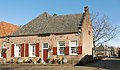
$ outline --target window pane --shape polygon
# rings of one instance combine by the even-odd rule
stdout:
[[[30,51],[31,56],[35,56],[36,54],[36,44],[30,44],[30,48],[31,46],[30,50],[31,52]]]
[[[71,41],[70,42],[70,46],[77,46],[77,40],[73,40]]]
[[[48,48],[48,43],[43,43],[43,48]]]
[[[59,41],[59,46],[65,46],[65,41]]]
[[[35,44],[33,47],[33,56],[35,56]]]
[[[17,44],[16,47],[16,52],[17,56],[21,56],[21,50],[22,44]]]
[[[71,51],[72,55],[73,53],[77,53],[78,50],[77,47],[71,47]]]
[[[65,54],[65,47],[60,47],[60,48],[59,51],[60,49],[60,54]]]

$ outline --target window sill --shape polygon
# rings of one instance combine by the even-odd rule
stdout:
[[[59,55],[66,55],[64,54],[56,54]]]
[[[37,57],[35,56],[28,56],[31,57]]]
[[[68,54],[71,55],[79,55],[77,54]]]
[[[16,57],[22,57],[20,56],[13,56]]]

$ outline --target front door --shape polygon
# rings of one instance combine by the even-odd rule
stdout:
[[[43,43],[43,58],[44,62],[46,62],[48,58],[48,45],[49,47],[48,43]]]
[[[48,49],[43,49],[43,60],[46,62],[48,58]]]

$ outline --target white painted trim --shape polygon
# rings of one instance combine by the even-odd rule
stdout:
[[[43,56],[43,42],[42,45],[42,63],[44,63]]]
[[[76,41],[74,40],[69,40],[69,46],[72,47],[74,46],[71,46],[71,43],[70,45],[71,41]],[[77,43],[76,47],[78,47],[78,41],[77,39]]]
[[[18,57],[16,55],[16,44],[14,44],[14,57]]]
[[[14,44],[14,57],[22,57],[18,55],[18,47],[17,47],[17,44]],[[17,49],[16,49],[17,48]],[[20,49],[20,48],[19,48]],[[17,51],[16,50],[17,50]]]
[[[57,47],[66,47],[66,41],[64,40],[61,40],[57,41]],[[59,41],[65,41],[65,46],[59,46],[59,43],[58,45]]]
[[[60,54],[60,50],[59,52],[60,47],[66,47],[66,41],[64,40],[61,40],[57,41],[57,55],[66,55],[64,54]],[[64,41],[65,42],[65,46],[59,46],[59,41]]]
[[[16,57],[16,53],[15,55],[16,52],[15,50],[16,48],[16,44],[14,44],[14,57]]]
[[[49,47],[49,43],[47,42],[43,42],[42,45],[43,47],[43,43],[48,43],[48,48],[42,48],[44,49],[48,49]]]
[[[64,54],[56,54],[59,55],[66,55]]]
[[[30,43],[28,43],[28,48],[29,56],[27,57],[30,57]]]
[[[71,45],[71,41],[75,41],[73,40],[69,40],[69,55],[79,55],[76,53],[71,53],[71,47],[74,47],[72,46]],[[76,47],[78,47],[78,41],[77,39],[77,43]]]
[[[0,54],[0,58],[4,58],[1,56],[1,52]]]
[[[34,44],[34,43],[29,43],[29,46],[28,47],[29,47],[29,57],[36,57],[36,55],[35,56],[31,55],[32,52],[30,52],[31,51],[31,44]],[[35,54],[36,54],[36,50],[35,50]],[[35,49],[36,49],[36,46],[35,46]],[[32,47],[33,50],[33,47]],[[35,44],[36,45],[36,44]]]
[[[71,53],[68,55],[79,55],[76,53]]]

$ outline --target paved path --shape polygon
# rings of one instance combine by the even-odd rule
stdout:
[[[12,66],[14,67],[0,67],[0,70],[97,70],[97,68],[93,67],[79,66],[74,66],[76,67],[72,66],[22,66],[18,67]],[[99,69],[102,70],[104,69]]]
[[[102,68],[112,70],[120,70],[120,58],[106,58],[100,61],[95,62],[87,65],[85,66],[93,67]]]
[[[74,66],[70,65],[66,66],[62,65],[53,66],[55,65],[51,66],[38,66],[32,65],[28,66],[30,65],[26,66],[28,65],[23,66],[17,65],[10,65],[4,66],[6,65],[0,65],[0,70],[120,70],[120,58],[105,58],[105,59],[100,61],[94,62],[85,66]]]

